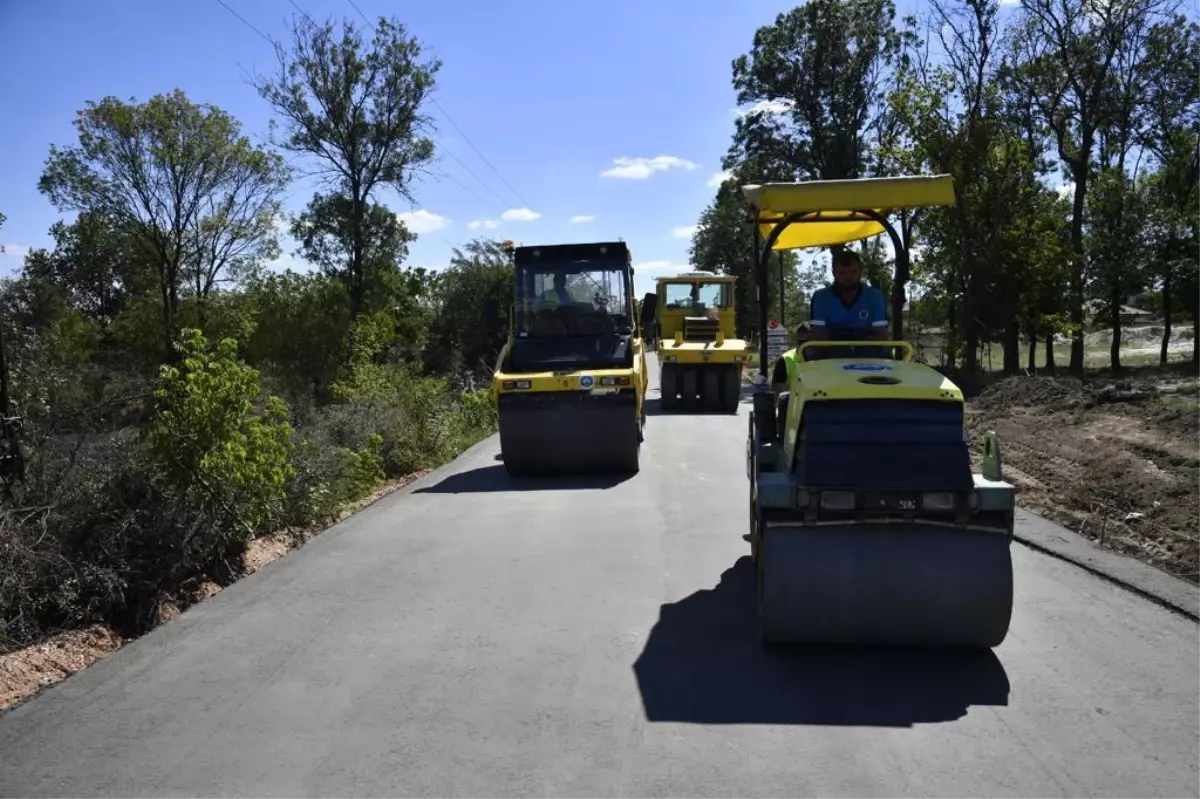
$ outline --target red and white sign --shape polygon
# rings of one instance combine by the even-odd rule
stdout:
[[[768,358],[772,363],[789,349],[788,332],[782,327],[777,319],[771,319],[768,323],[767,337],[768,353]]]

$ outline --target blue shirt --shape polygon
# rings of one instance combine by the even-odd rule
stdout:
[[[811,303],[811,325],[815,327],[873,328],[888,327],[884,294],[880,290],[861,283],[857,296],[850,305],[845,304],[833,287],[829,286],[820,289],[814,293]]]

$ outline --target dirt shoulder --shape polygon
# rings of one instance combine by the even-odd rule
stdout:
[[[0,712],[29,698],[45,687],[56,683],[104,658],[133,639],[124,639],[110,628],[97,625],[85,629],[64,631],[34,645],[0,655]],[[347,517],[430,472],[426,470],[386,482],[368,496],[325,524],[302,530],[286,531],[253,540],[243,556],[241,578],[261,569]],[[162,596],[158,602],[157,624],[165,623],[178,616],[192,606],[220,592],[223,586],[211,581],[200,581],[175,596]]]
[[[1200,385],[1195,378],[1145,372],[1121,381],[1100,377],[1085,378],[1013,377],[993,384],[968,403],[968,427],[976,444],[989,428],[999,435],[1006,479],[1018,487],[1019,504],[1063,525],[1102,546],[1138,558],[1182,578],[1198,582],[1200,569]]]

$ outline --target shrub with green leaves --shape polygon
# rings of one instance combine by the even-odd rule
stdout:
[[[287,483],[293,472],[289,457],[294,442],[286,405],[276,397],[268,397],[261,411],[255,412],[254,406],[259,394],[258,372],[238,359],[236,341],[224,338],[212,351],[200,331],[186,328],[180,337],[180,362],[162,367],[156,395],[156,410],[146,433],[151,457],[161,469],[162,479],[192,506],[201,509],[234,539],[246,542],[280,516]]]

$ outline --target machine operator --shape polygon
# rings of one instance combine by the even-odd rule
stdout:
[[[786,352],[776,361],[771,381],[773,391],[779,392],[787,390],[794,372],[799,347],[804,341],[828,339],[828,328],[869,328],[876,340],[886,340],[888,335],[885,297],[879,290],[862,283],[862,265],[860,255],[850,250],[842,250],[833,259],[833,284],[815,291],[811,302],[809,327],[802,325],[796,330],[796,347]]]

